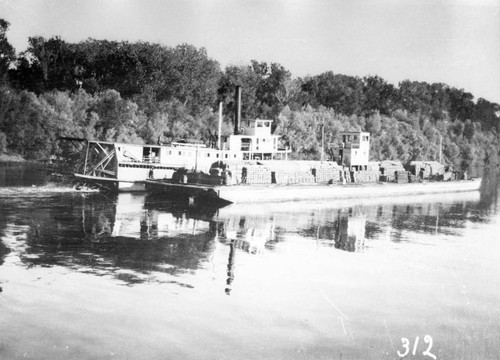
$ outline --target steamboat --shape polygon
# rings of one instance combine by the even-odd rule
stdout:
[[[183,196],[192,200],[213,201],[217,203],[240,203],[272,201],[361,198],[472,191],[480,189],[481,179],[467,179],[466,175],[455,172],[436,161],[412,161],[406,168],[398,161],[369,162],[370,134],[362,131],[341,132],[342,145],[334,150],[335,161],[304,161],[290,160],[290,148],[282,145],[281,136],[272,134],[272,120],[258,119],[241,127],[241,90],[238,86],[236,93],[235,127],[233,135],[221,136],[222,106],[219,110],[219,126],[217,147],[212,148],[198,142],[175,142],[168,145],[141,145],[95,141],[88,141],[83,172],[75,174],[77,178],[95,183],[104,188],[121,191],[145,191],[164,194],[170,197]]]

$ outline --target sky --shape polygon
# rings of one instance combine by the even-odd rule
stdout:
[[[295,77],[320,74],[327,71],[354,76],[378,75],[394,85],[406,79],[431,83],[440,82],[471,92],[477,100],[481,97],[500,104],[500,0],[0,0],[0,17],[11,23],[6,37],[18,52],[25,50],[29,36],[59,37],[68,42],[78,42],[89,38],[100,39],[156,42],[170,47],[185,43],[206,48],[208,56],[218,61],[222,67],[229,65],[248,65],[252,59],[282,64]]]

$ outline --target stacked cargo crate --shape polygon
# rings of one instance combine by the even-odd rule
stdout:
[[[426,167],[425,165],[419,168],[418,169],[416,173],[417,174],[423,179],[429,179],[431,174],[431,167]]]
[[[251,184],[271,184],[271,171],[266,167],[259,165],[248,165],[242,168],[242,183]]]
[[[397,183],[408,183],[409,181],[409,175],[407,171],[396,171],[395,174],[395,179]]]
[[[414,174],[420,179],[424,180],[431,179],[431,180],[436,178],[440,175],[444,175],[446,171],[445,166],[435,161],[411,161],[410,164]]]
[[[321,165],[312,169],[312,172],[315,176],[315,181],[318,182],[339,182],[340,180],[340,174],[341,170],[339,168],[332,166],[321,166]]]
[[[379,172],[377,171],[370,171],[366,170],[368,171],[355,171],[351,172],[351,181],[354,182],[360,183],[369,182],[377,182],[379,179]]]
[[[380,163],[378,162],[369,162],[369,164],[367,166],[367,170],[369,171],[373,171],[379,173],[380,173]]]
[[[314,183],[315,179],[312,172],[300,171],[294,171],[278,170],[274,172],[274,179],[273,179],[276,184],[287,184],[308,183]]]
[[[392,182],[396,181],[396,173],[399,172],[406,172],[404,168],[401,163],[397,162],[389,161],[385,161],[381,162],[380,167],[381,172],[380,181],[383,181]]]

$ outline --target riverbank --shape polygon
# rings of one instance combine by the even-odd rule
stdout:
[[[21,155],[17,154],[7,154],[3,153],[5,154],[0,154],[0,164],[6,164],[15,163],[13,164],[25,163],[26,161]]]

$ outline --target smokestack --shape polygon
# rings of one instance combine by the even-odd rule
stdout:
[[[236,135],[240,133],[241,121],[241,86],[237,85],[236,87],[235,98],[235,115],[234,130],[234,134]]]
[[[223,105],[222,100],[219,104],[219,113],[218,132],[218,138],[217,147],[220,151],[221,149],[221,138],[222,122],[223,120],[222,115]]]

